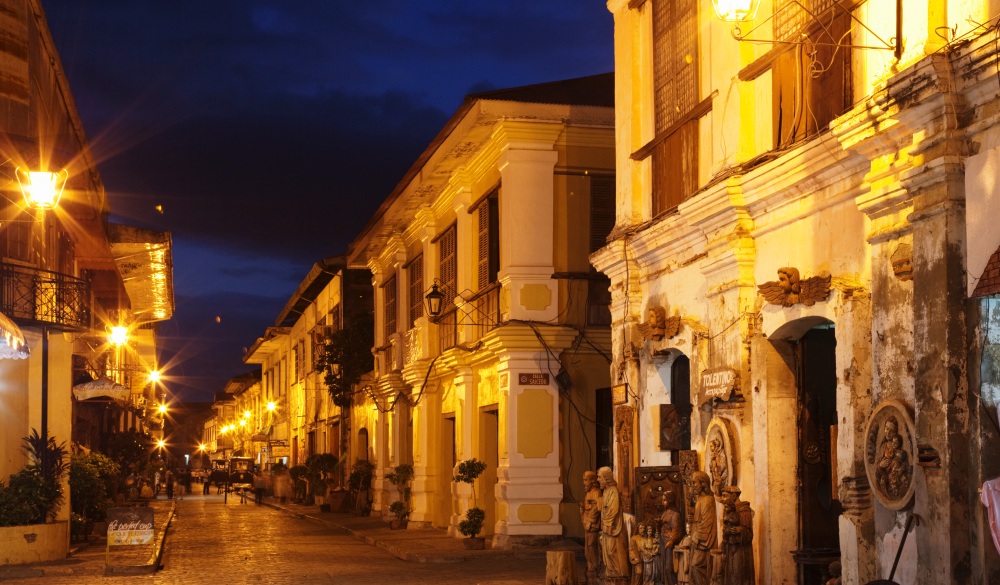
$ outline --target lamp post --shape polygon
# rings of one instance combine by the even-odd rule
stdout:
[[[40,213],[43,220],[46,210],[53,209],[57,206],[68,177],[68,172],[64,169],[57,172],[29,171],[19,167],[14,170],[26,204],[29,208]],[[42,354],[40,430],[43,446],[39,455],[40,459],[39,463],[43,473],[47,473],[48,429],[48,380],[49,352],[48,345],[49,329],[48,325],[42,325],[41,329],[42,341]]]

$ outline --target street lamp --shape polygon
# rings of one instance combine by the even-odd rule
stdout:
[[[15,172],[26,204],[29,208],[42,211],[56,208],[68,178],[68,172],[64,169],[56,172],[36,171],[31,171],[18,167]]]
[[[713,7],[719,19],[728,22],[741,22],[753,20],[759,7],[759,0],[713,0]]]
[[[26,204],[29,208],[40,212],[43,218],[46,210],[53,209],[57,206],[69,173],[64,169],[56,172],[30,171],[17,167],[15,173]],[[40,423],[42,440],[48,442],[48,373],[49,361],[48,338],[49,329],[47,325],[41,325],[42,342],[41,403],[41,418]],[[47,448],[42,448],[40,455],[40,465],[44,474],[47,470]]]
[[[441,307],[444,294],[440,291],[437,283],[437,279],[435,279],[430,291],[425,296],[428,313],[431,318],[435,318],[439,316],[441,312]]]

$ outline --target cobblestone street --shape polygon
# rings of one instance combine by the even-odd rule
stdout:
[[[536,551],[520,556],[502,552],[486,553],[467,560],[440,557],[454,562],[417,562],[401,560],[382,547],[367,543],[328,523],[304,517],[292,511],[241,503],[231,496],[226,504],[221,495],[199,495],[186,496],[176,502],[176,514],[167,534],[160,570],[150,575],[105,576],[105,551],[103,545],[91,544],[65,561],[36,565],[4,578],[9,583],[83,584],[92,583],[218,584],[243,583],[334,584],[429,584],[433,583],[509,585],[545,582],[545,554]],[[40,568],[43,576],[27,574]]]

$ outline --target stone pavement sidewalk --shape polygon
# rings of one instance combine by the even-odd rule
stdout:
[[[301,518],[306,518],[344,531],[359,540],[384,549],[394,556],[406,561],[427,563],[444,562],[458,562],[485,557],[492,557],[512,559],[539,557],[544,558],[548,550],[569,550],[574,552],[581,574],[585,574],[582,545],[566,538],[544,547],[505,550],[489,548],[489,538],[485,550],[467,550],[462,539],[448,536],[445,530],[434,528],[412,528],[397,530],[391,529],[386,521],[376,517],[362,516],[352,512],[321,512],[318,506],[307,506],[289,503],[282,504],[271,498],[266,498],[263,504]]]
[[[93,572],[95,552],[99,552],[102,570],[109,575],[127,575],[148,574],[156,571],[161,558],[169,524],[174,515],[175,502],[169,500],[161,499],[142,502],[153,509],[154,533],[154,542],[146,545],[118,546],[107,551],[106,534],[92,534],[86,542],[72,544],[68,559],[22,565],[0,566],[0,580],[42,577],[48,575],[69,575]],[[84,550],[88,552],[89,560],[82,560],[77,554]]]

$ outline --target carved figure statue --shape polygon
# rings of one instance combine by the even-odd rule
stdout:
[[[676,574],[676,583],[679,585],[688,585],[690,582],[690,562],[691,540],[690,534],[686,534],[681,540],[679,544],[674,547],[673,552],[673,562]]]
[[[825,585],[842,585],[842,569],[841,562],[838,560],[830,563],[828,567],[828,571],[830,574],[830,578],[826,581]]]
[[[723,554],[721,570],[723,585],[755,585],[755,576],[752,545],[753,532],[752,527],[752,510],[747,502],[740,501],[741,490],[737,487],[729,486],[723,489],[722,550]]]
[[[875,472],[878,488],[885,494],[891,498],[898,498],[903,496],[908,490],[912,468],[908,459],[907,453],[902,447],[902,437],[898,431],[898,421],[895,416],[889,416],[884,422],[884,434],[879,449],[879,458]]]
[[[642,568],[641,573],[641,579],[640,583],[643,585],[664,585],[661,576],[661,568],[659,535],[655,531],[653,525],[647,524],[641,540],[640,553],[640,559]]]
[[[604,565],[604,578],[606,583],[627,584],[630,573],[630,568],[628,554],[628,536],[624,528],[623,513],[621,502],[621,495],[619,491],[611,469],[607,467],[603,467],[598,470],[598,480],[602,490],[601,525],[601,531],[600,538],[602,561]]]
[[[690,534],[691,538],[690,565],[690,584],[695,585],[711,585],[711,560],[710,551],[718,546],[718,533],[715,498],[712,493],[711,482],[708,474],[702,471],[697,471],[692,474],[693,490],[696,496],[694,516]]]
[[[642,556],[643,542],[645,538],[645,524],[638,524],[636,531],[629,539],[629,561],[632,567],[631,580],[631,585],[642,585],[643,581],[643,567]]]
[[[709,463],[709,469],[711,473],[713,492],[717,495],[721,495],[723,488],[727,485],[729,472],[726,459],[726,455],[721,437],[718,433],[709,441],[709,448],[711,453]]]
[[[811,306],[817,301],[825,300],[829,293],[831,277],[829,275],[823,276],[816,276],[801,280],[799,270],[793,267],[783,267],[778,269],[779,281],[770,281],[758,286],[759,291],[769,303],[789,307],[800,302],[807,306]]]
[[[583,481],[585,492],[584,498],[580,505],[580,512],[585,536],[584,549],[586,561],[588,582],[596,582],[601,559],[601,551],[599,539],[601,528],[601,500],[602,496],[597,474],[593,471],[586,471],[583,475]]]
[[[665,491],[661,499],[663,511],[660,517],[661,551],[661,574],[665,585],[673,585],[677,584],[674,549],[680,542],[683,535],[683,521],[676,505],[676,493],[672,491]]]
[[[643,338],[657,341],[675,336],[679,332],[681,320],[679,316],[667,317],[664,307],[655,306],[649,308],[648,313],[647,322],[639,325],[639,331]]]

